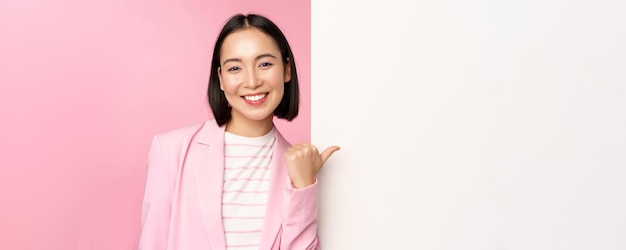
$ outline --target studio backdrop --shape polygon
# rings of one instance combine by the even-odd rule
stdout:
[[[127,250],[136,249],[140,230],[140,216],[148,150],[154,134],[204,120],[210,117],[206,94],[212,50],[220,28],[234,13],[257,13],[265,15],[277,23],[288,38],[295,54],[301,87],[301,108],[299,116],[288,126],[283,122],[276,122],[287,139],[294,143],[310,140],[310,2],[278,0],[262,1],[205,1],[193,0],[171,1],[84,1],[2,0],[0,7],[0,249],[77,249]]]

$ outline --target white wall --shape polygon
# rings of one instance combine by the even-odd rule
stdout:
[[[330,1],[312,1],[312,142],[322,148],[336,143],[342,147],[330,160],[321,175],[321,238],[325,250],[374,249],[626,249],[626,67],[626,1],[575,1],[514,1],[410,0]]]

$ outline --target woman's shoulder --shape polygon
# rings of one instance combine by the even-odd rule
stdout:
[[[210,129],[217,126],[216,122],[211,119],[206,121],[189,124],[167,131],[159,133],[154,136],[155,139],[160,141],[163,145],[175,145],[186,144],[190,142],[201,130],[205,130]]]

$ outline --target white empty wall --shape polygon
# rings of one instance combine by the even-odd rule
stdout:
[[[626,88],[626,1],[487,1],[435,0],[413,1],[390,0],[384,1],[312,1],[312,142],[322,149],[335,143],[343,148],[330,159],[321,176],[321,206],[320,235],[325,250],[365,249],[626,249]]]

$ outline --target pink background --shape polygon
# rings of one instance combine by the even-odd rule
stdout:
[[[207,119],[210,114],[205,95],[212,47],[219,28],[229,16],[237,12],[256,12],[270,17],[281,27],[290,41],[297,60],[302,92],[301,115],[290,126],[278,125],[291,142],[310,141],[310,1],[141,1],[137,0],[93,1],[3,0],[0,6],[0,249],[136,249],[140,227],[140,206],[144,183],[147,152],[153,134]]]

